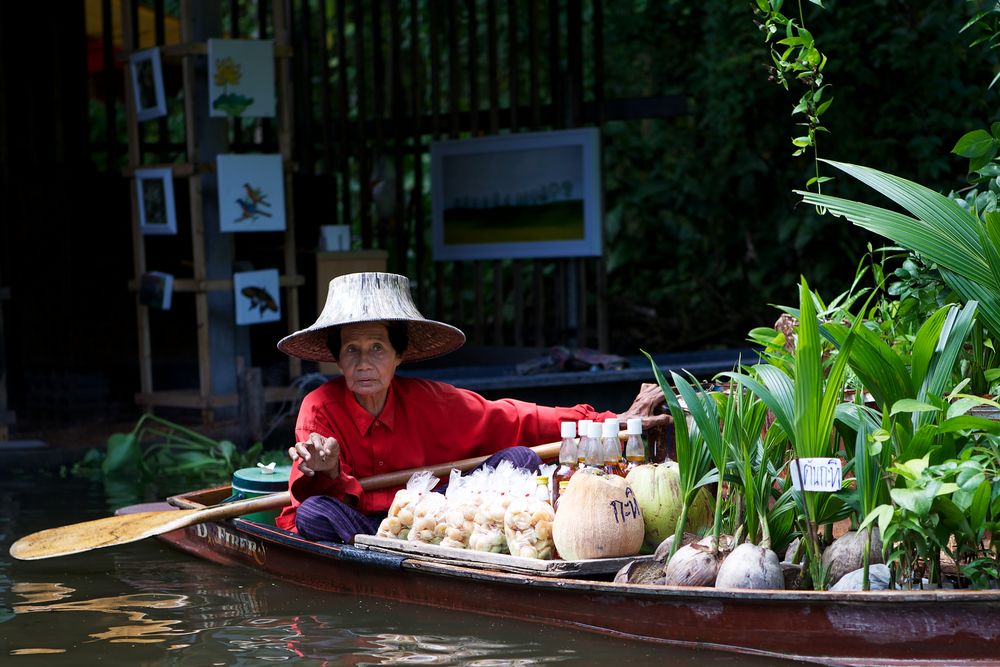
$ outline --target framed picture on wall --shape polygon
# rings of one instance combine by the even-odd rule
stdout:
[[[175,209],[172,172],[171,168],[140,168],[135,170],[135,180],[139,217],[139,228],[143,235],[172,235],[177,233],[177,225]]]
[[[602,252],[602,204],[600,170],[600,136],[596,127],[570,130],[534,133],[522,133],[437,142],[430,145],[432,184],[432,245],[434,260],[455,260],[599,256]]]
[[[167,115],[167,107],[164,89],[162,68],[159,49],[153,48],[133,53],[129,58],[129,67],[131,78],[136,117],[139,122]]]
[[[277,154],[261,155],[219,155],[217,159],[220,223],[220,231],[225,232],[243,232],[284,231],[285,225],[284,181],[281,156]]]
[[[260,270],[235,273],[233,278],[235,305],[235,319],[237,325],[249,325],[267,322],[279,321],[281,314],[281,306],[279,284],[279,273],[277,269]]]
[[[217,117],[245,118],[250,117],[276,117],[276,102],[274,56],[274,45],[272,40],[242,40],[208,39],[208,46],[210,116]]]

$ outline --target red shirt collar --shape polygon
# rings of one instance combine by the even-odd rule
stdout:
[[[391,431],[393,430],[395,410],[394,406],[395,388],[395,377],[390,383],[385,404],[380,414],[376,416],[371,415],[357,400],[353,393],[348,388],[344,382],[345,399],[344,403],[351,418],[360,433],[368,435],[373,424],[379,421]]]

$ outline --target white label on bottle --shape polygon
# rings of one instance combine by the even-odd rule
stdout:
[[[836,458],[799,458],[790,460],[789,466],[793,488],[800,491],[836,492],[842,489],[842,462]]]

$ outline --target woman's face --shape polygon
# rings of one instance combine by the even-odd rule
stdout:
[[[341,328],[341,342],[338,363],[345,377],[347,387],[361,400],[384,399],[401,357],[395,350],[390,342],[386,326],[378,323],[347,324]]]

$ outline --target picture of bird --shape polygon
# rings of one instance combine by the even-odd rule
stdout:
[[[243,186],[246,192],[248,198],[251,203],[257,206],[271,206],[267,199],[268,195],[264,193],[262,187],[254,187],[249,183],[245,182]]]
[[[252,222],[256,220],[260,217],[271,217],[271,213],[260,210],[258,204],[246,199],[241,198],[237,198],[236,201],[241,210],[241,215],[233,221],[237,223],[247,220]]]
[[[265,288],[254,286],[243,287],[241,293],[250,300],[249,310],[259,309],[259,312],[262,314],[269,310],[278,312],[278,307],[276,301]]]

